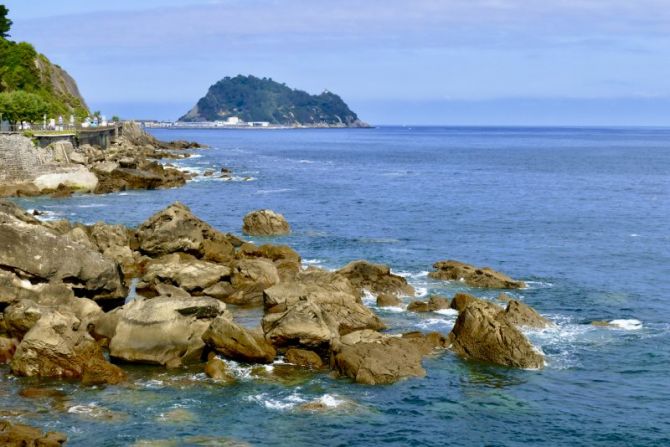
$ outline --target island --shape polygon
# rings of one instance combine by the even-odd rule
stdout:
[[[267,127],[323,127],[328,128],[371,127],[359,118],[338,95],[326,90],[317,95],[311,95],[304,91],[290,88],[286,84],[277,82],[269,78],[239,75],[234,77],[226,77],[211,86],[205,96],[201,98],[191,110],[179,119],[178,123],[218,123],[222,126]]]

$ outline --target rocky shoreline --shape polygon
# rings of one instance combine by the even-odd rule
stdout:
[[[367,292],[377,297],[380,306],[397,304],[400,297],[415,297],[415,291],[404,277],[393,274],[388,266],[357,260],[335,271],[303,266],[300,254],[286,245],[265,244],[258,246],[232,234],[220,232],[197,217],[184,205],[176,202],[135,228],[99,223],[89,226],[66,221],[42,222],[12,203],[4,200],[0,204],[0,362],[7,363],[12,375],[78,381],[85,385],[116,385],[127,379],[123,367],[130,362],[168,368],[199,365],[206,374],[223,385],[236,381],[223,359],[262,365],[280,359],[296,368],[345,378],[366,385],[390,384],[399,380],[427,375],[421,360],[450,351],[465,359],[527,369],[543,368],[544,358],[520,331],[521,327],[546,327],[552,324],[528,306],[503,294],[500,299],[507,307],[460,292],[452,298],[433,296],[427,302],[413,301],[407,311],[422,312],[451,309],[459,315],[450,334],[413,332],[397,334],[361,300]],[[433,276],[460,281],[474,287],[523,288],[523,283],[489,269],[482,269],[453,261],[439,261]],[[244,217],[244,233],[268,236],[289,233],[290,227],[281,214],[261,209]],[[254,329],[236,322],[236,311],[248,307],[262,308],[262,316]],[[134,285],[137,297],[128,293]]]
[[[135,122],[124,122],[121,135],[105,150],[89,145],[75,146],[67,140],[57,141],[42,149],[34,148],[29,138],[13,134],[4,144],[13,150],[7,152],[13,155],[14,159],[4,160],[5,164],[16,165],[16,175],[6,179],[0,179],[0,197],[27,197],[45,195],[56,197],[66,197],[76,192],[100,194],[137,189],[157,189],[183,186],[194,175],[167,164],[162,164],[161,160],[189,158],[191,154],[183,150],[203,148],[198,143],[183,141],[162,142],[145,132]],[[230,176],[230,172],[223,172],[221,176]]]

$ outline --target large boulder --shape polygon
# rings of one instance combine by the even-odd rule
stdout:
[[[461,292],[455,294],[450,303],[451,308],[460,312],[473,303],[477,303],[483,306],[491,307],[492,312],[496,313],[502,310],[502,308],[496,304],[476,297],[472,295],[465,293],[459,293]]]
[[[248,259],[262,258],[272,261],[276,267],[282,280],[290,279],[297,275],[301,267],[301,256],[294,250],[286,245],[280,245],[266,244],[259,246],[249,243],[245,243],[240,248],[237,254],[237,258]]]
[[[14,423],[4,420],[0,420],[0,445],[7,447],[59,447],[65,444],[67,437],[65,434],[58,432],[44,432],[37,428],[23,424]]]
[[[366,289],[376,295],[382,294],[403,295],[414,296],[415,292],[414,288],[408,284],[406,279],[400,276],[391,273],[389,266],[381,264],[376,264],[362,260],[358,260],[350,263],[336,272],[349,279],[352,284],[362,292]]]
[[[117,300],[126,296],[127,291],[118,265],[95,250],[57,234],[41,225],[27,223],[8,214],[0,213],[0,265],[4,266],[3,270],[11,272],[27,282],[25,288],[42,283],[62,283],[71,288],[76,296],[92,298],[96,300]]]
[[[324,367],[323,361],[319,355],[316,352],[308,350],[296,348],[290,348],[285,353],[285,360],[289,363],[312,369],[320,369]]]
[[[322,348],[330,343],[338,334],[331,329],[320,306],[311,301],[301,300],[282,313],[274,313],[266,314],[262,321],[262,325],[265,336],[274,346],[302,346],[312,348]]]
[[[144,274],[137,286],[138,292],[152,296],[160,295],[160,285],[164,284],[176,286],[192,294],[202,294],[204,290],[222,281],[230,281],[231,271],[229,267],[214,263],[197,259],[190,255],[182,253],[174,253],[150,261],[145,265]]]
[[[274,211],[266,209],[249,212],[243,219],[243,232],[248,235],[257,236],[273,236],[290,234],[291,230],[290,227],[284,216]]]
[[[99,346],[81,326],[81,322],[73,315],[53,311],[41,317],[25,335],[19,345],[10,364],[12,373],[21,376],[30,376],[75,379],[81,380],[87,384],[110,383],[118,383],[125,379],[125,373],[119,368],[106,361]]]
[[[37,300],[25,299],[18,300],[9,306],[4,310],[4,324],[7,332],[14,337],[21,339],[37,322],[44,315],[46,315],[56,310],[64,314],[71,314],[81,321],[84,326],[98,318],[102,313],[102,309],[94,301],[84,298],[76,298],[72,296],[63,295],[63,296],[54,295],[49,297],[41,297]]]
[[[260,259],[242,259],[237,261],[233,264],[231,281],[232,287],[236,290],[233,294],[223,300],[229,304],[247,305],[252,305],[261,304],[263,299],[263,291],[280,282],[279,273],[274,263],[270,260],[258,258]]]
[[[179,297],[159,297],[149,299],[137,299],[123,306],[111,320],[118,319],[115,327],[106,329],[107,335],[111,335],[109,346],[111,357],[128,362],[155,364],[171,367],[178,367],[185,363],[200,360],[205,346],[202,336],[215,318],[221,316],[230,318],[223,302],[212,298],[201,297],[186,299]]]
[[[408,305],[407,310],[413,312],[434,312],[439,310],[448,309],[450,308],[450,300],[447,298],[435,295],[430,297],[428,301],[413,301]]]
[[[234,256],[234,248],[230,237],[216,230],[207,223],[193,215],[188,207],[177,202],[153,215],[139,227],[137,233],[140,251],[153,257],[179,252],[188,253],[202,259],[215,262],[228,263]]]
[[[98,222],[88,228],[90,240],[103,255],[114,260],[122,266],[124,272],[130,270],[135,262],[134,252],[131,248],[131,240],[135,232],[120,224],[115,225]]]
[[[299,273],[294,281],[281,283],[265,290],[264,295],[264,303],[268,312],[264,317],[262,323],[266,335],[275,345],[303,345],[311,347],[327,344],[330,340],[354,331],[365,329],[379,330],[385,328],[383,322],[368,308],[362,304],[357,292],[346,278],[336,273],[316,270]]]
[[[526,304],[516,300],[510,300],[505,310],[498,314],[498,318],[503,318],[515,326],[521,327],[544,328],[553,325],[550,321],[541,316],[538,312]]]
[[[517,289],[527,287],[523,281],[515,280],[504,274],[496,271],[487,267],[480,268],[475,266],[452,260],[438,261],[432,266],[437,270],[429,273],[429,277],[436,279],[443,280],[461,281],[472,287],[507,289]]]
[[[459,315],[450,335],[451,349],[464,358],[488,362],[511,367],[540,369],[544,367],[544,356],[537,351],[523,334],[511,323],[504,318],[498,318],[500,311],[478,302],[472,302]]]
[[[274,359],[276,355],[275,349],[263,338],[262,334],[256,334],[238,325],[226,317],[217,317],[211,324],[202,337],[203,341],[209,346],[219,353],[234,360],[255,363],[271,363]]]
[[[423,377],[426,373],[421,364],[423,356],[430,354],[434,350],[446,347],[447,339],[438,333],[426,334],[412,333],[401,336],[390,336],[367,330],[350,333],[332,343],[331,367],[340,374],[351,378],[358,383],[371,385],[392,383],[410,377]]]

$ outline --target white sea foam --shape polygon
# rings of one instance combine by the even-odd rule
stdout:
[[[448,316],[458,316],[458,311],[454,309],[449,309],[440,309],[433,312],[435,313]]]
[[[609,324],[623,330],[640,330],[643,326],[641,321],[636,319],[616,319],[609,322]]]
[[[347,401],[336,396],[331,394],[324,394],[324,395],[316,399],[312,402],[321,404],[329,408],[336,408],[347,402]]]
[[[383,307],[379,308],[380,310],[397,313],[405,312],[406,310],[406,308],[405,307],[397,306],[385,306],[387,307]]]
[[[267,392],[249,396],[245,400],[257,403],[268,409],[279,410],[289,410],[293,408],[297,405],[307,401],[296,392],[293,393],[283,398],[270,398]]]
[[[363,295],[362,300],[363,304],[367,305],[368,306],[375,306],[376,304],[376,298],[369,290],[365,289],[363,289]]]
[[[413,286],[415,290],[415,296],[418,297],[425,297],[428,293],[428,288],[426,287],[417,286]]]
[[[308,266],[313,265],[319,265],[323,263],[323,260],[319,259],[304,259],[302,262],[303,264]]]
[[[301,159],[303,160],[299,160],[298,163],[305,164],[311,164],[315,163],[315,162],[311,160]]]
[[[449,320],[441,318],[428,318],[423,320],[416,324],[416,326],[422,329],[428,330],[432,330],[435,326],[441,326],[447,328],[451,328],[455,322],[453,320]]]
[[[258,190],[254,193],[260,195],[273,194],[287,192],[292,191],[295,189],[285,188],[280,188],[282,189],[278,189]]]
[[[553,283],[540,281],[525,281],[526,284],[528,289],[538,289],[549,288],[553,287]]]
[[[99,409],[96,403],[94,402],[84,405],[75,405],[68,408],[67,412],[73,414],[91,414],[97,412]]]
[[[87,204],[77,205],[77,208],[101,208],[106,206],[105,204],[97,203],[90,203],[92,204]]]

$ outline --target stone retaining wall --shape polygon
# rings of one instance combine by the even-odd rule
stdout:
[[[0,135],[0,183],[5,184],[19,183],[30,181],[41,175],[59,171],[59,166],[54,164],[53,153],[54,152],[36,148],[30,139],[21,135],[15,134],[8,134],[6,135]]]

